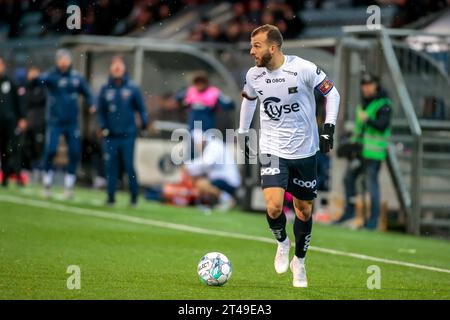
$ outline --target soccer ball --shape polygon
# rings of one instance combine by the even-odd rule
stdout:
[[[232,268],[231,264],[229,260],[224,254],[217,252],[210,252],[203,256],[198,265],[197,271],[200,279],[204,284],[211,286],[221,286],[225,284],[230,278],[232,274]]]

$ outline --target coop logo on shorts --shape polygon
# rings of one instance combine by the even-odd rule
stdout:
[[[293,183],[300,186],[300,187],[307,188],[315,188],[317,183],[316,180],[310,181],[304,181],[297,178],[294,178],[293,181]]]
[[[263,102],[264,112],[268,115],[270,119],[275,121],[279,121],[283,113],[288,114],[292,112],[298,112],[300,109],[300,105],[296,102],[292,104],[279,105],[277,104],[281,101],[279,98],[275,97],[267,97]]]
[[[275,175],[280,174],[280,169],[278,168],[273,168],[267,167],[269,168],[262,168],[261,170],[261,174],[262,176],[267,175]]]

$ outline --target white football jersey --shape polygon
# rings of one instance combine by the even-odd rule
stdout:
[[[234,160],[234,155],[232,152],[233,149],[228,147],[225,143],[216,139],[211,139],[206,145],[200,156],[190,162],[185,164],[186,168],[190,174],[194,176],[207,175],[210,180],[222,180],[226,182],[231,186],[238,188],[241,184],[241,179],[239,170]]]
[[[246,81],[243,90],[249,98],[258,98],[260,102],[260,153],[267,154],[272,154],[285,159],[297,159],[304,158],[314,155],[319,149],[319,138],[316,117],[316,106],[314,94],[314,89],[318,90],[324,95],[331,91],[333,85],[324,72],[311,62],[295,56],[285,55],[284,63],[280,68],[271,71],[264,67],[251,67],[246,76]]]

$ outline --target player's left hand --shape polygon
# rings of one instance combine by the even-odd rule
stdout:
[[[320,151],[324,154],[328,153],[333,147],[333,145],[334,125],[329,123],[325,123],[323,127],[322,132],[320,135]]]

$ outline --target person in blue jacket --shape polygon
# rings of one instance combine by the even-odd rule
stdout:
[[[80,132],[78,120],[79,109],[78,102],[79,95],[83,95],[87,104],[90,108],[90,112],[94,114],[95,110],[92,96],[88,85],[83,76],[72,68],[72,54],[66,49],[59,49],[56,53],[56,66],[38,77],[38,81],[46,88],[47,96],[46,119],[46,141],[44,157],[44,173],[43,177],[44,191],[44,197],[51,197],[51,188],[53,180],[53,160],[56,154],[60,136],[63,135],[68,147],[68,156],[69,160],[64,181],[64,195],[67,199],[73,196],[73,189],[76,179],[76,171],[78,163],[81,157],[81,147]]]
[[[134,151],[135,141],[138,131],[138,127],[135,120],[135,113],[139,113],[142,131],[146,129],[148,124],[148,116],[144,104],[143,96],[138,86],[128,79],[127,75],[125,62],[121,56],[114,56],[111,62],[110,69],[110,77],[108,81],[101,89],[98,97],[97,106],[97,115],[98,121],[104,140],[104,149],[105,167],[107,182],[107,205],[114,205],[115,201],[115,195],[119,172],[119,163],[122,163],[128,177],[130,196],[131,194],[130,202],[131,206],[137,205],[138,189],[138,184],[133,162],[134,162]]]

